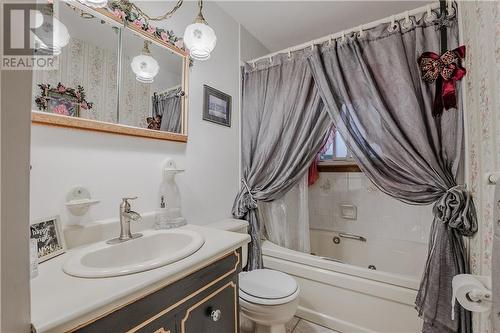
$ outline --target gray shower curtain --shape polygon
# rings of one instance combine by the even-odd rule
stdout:
[[[233,216],[250,220],[252,243],[250,254],[249,270],[261,267],[260,228],[256,201],[271,201],[283,196],[303,175],[325,138],[332,121],[347,143],[363,172],[384,192],[406,203],[419,205],[434,204],[434,218],[429,243],[429,253],[416,302],[417,309],[424,320],[423,333],[471,332],[471,314],[459,306],[455,307],[455,320],[451,321],[451,282],[454,275],[469,272],[469,267],[463,237],[473,235],[477,230],[476,214],[471,195],[464,186],[464,137],[462,103],[460,96],[460,83],[457,84],[458,108],[446,111],[441,116],[433,117],[432,112],[435,85],[422,82],[416,60],[425,51],[440,52],[439,20],[429,23],[411,16],[412,24],[406,27],[400,22],[395,30],[384,24],[363,32],[363,36],[349,35],[343,40],[329,42],[288,55],[284,54],[257,62],[256,68],[246,64],[243,83],[242,135],[244,144],[242,148],[244,183],[233,205]],[[445,22],[448,27],[448,50],[458,47],[458,24],[454,17]]]
[[[238,218],[243,218],[249,221],[252,241],[249,252],[248,269],[262,268],[261,247],[261,226],[256,201],[268,202],[280,198],[297,183],[306,172],[326,138],[332,123],[314,83],[310,69],[302,56],[296,60],[290,59],[285,55],[272,58],[272,63],[265,61],[259,62],[255,67],[246,65],[243,74],[242,121],[242,154],[243,179],[241,189],[233,205],[233,215]]]
[[[167,92],[160,94],[154,94],[152,98],[152,113],[153,117],[157,116],[161,116],[161,121],[160,130],[169,132],[180,133],[181,131],[181,99],[178,95],[181,91],[181,87],[167,91]]]
[[[476,213],[472,199],[464,184],[463,160],[464,154],[464,132],[462,104],[458,97],[458,109],[446,110],[441,117],[432,117],[433,98],[435,87],[422,81],[417,62],[418,57],[426,50],[440,54],[440,35],[437,23],[428,24],[422,19],[418,21],[414,18],[411,27],[405,28],[401,25],[394,31],[388,31],[389,24],[384,24],[365,32],[363,37],[323,45],[310,53],[308,60],[317,86],[337,129],[346,140],[359,166],[380,190],[402,201],[412,204],[434,204],[434,218],[430,237],[428,258],[416,302],[417,309],[424,320],[423,333],[471,332],[471,315],[457,305],[455,320],[451,320],[452,279],[455,274],[468,273],[469,269],[463,236],[472,236],[477,230]],[[448,22],[448,50],[458,47],[458,26],[456,18]]]

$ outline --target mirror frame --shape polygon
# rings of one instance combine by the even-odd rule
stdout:
[[[67,0],[68,4],[92,15],[108,23],[112,26],[122,29],[128,29],[140,37],[168,50],[177,55],[182,57],[183,61],[182,88],[185,93],[182,100],[181,106],[182,110],[181,117],[181,133],[167,132],[113,123],[105,122],[89,119],[73,117],[32,110],[32,124],[36,124],[60,127],[71,128],[139,137],[181,142],[188,142],[188,130],[187,125],[188,119],[189,73],[190,63],[189,52],[181,49],[171,44],[164,41],[126,21],[115,17],[112,13],[105,9],[95,9],[82,4],[75,0]],[[118,82],[118,94],[120,93],[121,87],[121,82]]]

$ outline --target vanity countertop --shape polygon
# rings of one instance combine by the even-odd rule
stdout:
[[[39,275],[31,281],[31,315],[32,323],[38,333],[61,332],[68,330],[99,316],[120,305],[124,304],[158,288],[169,284],[196,271],[201,268],[248,243],[250,239],[249,235],[231,232],[187,224],[184,228],[198,232],[204,236],[205,242],[203,246],[191,256],[171,264],[148,271],[122,276],[103,278],[81,278],[70,276],[63,272],[62,265],[72,254],[73,250],[55,258],[49,260],[39,265]]]

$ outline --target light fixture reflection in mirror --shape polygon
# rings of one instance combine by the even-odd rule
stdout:
[[[69,43],[70,37],[67,27],[54,15],[51,7],[47,6],[44,12],[36,11],[35,14],[35,22],[34,26],[38,28],[37,32],[34,36],[35,45],[35,49],[43,51],[48,51],[49,53],[57,56],[61,54],[61,50]],[[52,16],[52,19],[45,19],[46,16]],[[44,39],[42,36],[48,37]]]
[[[144,46],[142,54],[138,55],[133,58],[131,63],[131,67],[136,76],[137,81],[144,83],[151,83],[154,81],[154,77],[158,74],[159,70],[159,65],[157,61],[152,57],[149,48],[150,41],[144,41]]]

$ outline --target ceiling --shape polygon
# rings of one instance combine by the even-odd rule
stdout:
[[[425,5],[430,1],[354,1],[217,1],[218,5],[242,25],[268,49],[272,52],[303,43],[337,32],[351,28]]]

